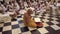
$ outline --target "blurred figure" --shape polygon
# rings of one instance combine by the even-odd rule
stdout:
[[[36,22],[32,19],[31,14],[33,13],[31,9],[28,9],[26,13],[24,15],[24,19],[23,17],[24,21],[24,25],[26,26],[33,27],[40,27],[44,25],[41,23],[34,23]]]
[[[11,19],[15,19],[17,15],[17,14],[13,8],[11,7],[10,7],[8,12],[7,13],[13,18]]]
[[[32,18],[30,14],[32,14],[32,10],[31,9],[27,9],[29,10],[24,14],[24,25],[27,26],[32,27],[36,27],[37,26],[33,19]]]

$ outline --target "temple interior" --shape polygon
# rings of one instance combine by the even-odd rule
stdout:
[[[0,0],[0,34],[60,34],[60,0]],[[28,23],[26,23],[26,25],[25,25],[25,22],[28,22]],[[42,27],[37,27],[37,26],[42,26]],[[32,13],[32,14],[29,14]],[[24,22],[24,21],[26,21]],[[33,22],[33,21],[35,21]],[[42,24],[44,24],[42,25]],[[30,10],[29,10],[30,9]],[[31,11],[31,12],[30,11]],[[27,26],[26,25],[27,25]]]

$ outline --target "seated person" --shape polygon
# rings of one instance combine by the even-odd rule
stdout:
[[[24,21],[24,25],[26,26],[33,27],[38,27],[36,26],[40,27],[44,25],[41,23],[37,24],[39,23],[34,23],[36,22],[32,19],[31,14],[33,13],[31,9],[28,9],[26,13],[24,15],[24,19],[23,17]]]
[[[4,9],[0,10],[0,22],[7,22],[11,21],[11,16],[10,18],[9,14],[6,13],[2,10]]]
[[[1,6],[0,9],[0,14],[4,14],[3,8]]]
[[[15,9],[9,9],[9,11],[7,12],[14,20],[17,15],[17,13],[13,10]]]

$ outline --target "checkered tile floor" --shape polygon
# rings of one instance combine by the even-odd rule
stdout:
[[[17,16],[17,19],[12,19],[11,22],[7,22],[3,23],[0,24],[0,34],[60,34],[60,16],[55,15],[57,16],[53,16],[53,14],[50,14],[44,13],[40,16],[38,15],[32,17],[35,18],[41,19],[41,23],[42,21],[44,25],[42,28],[37,28],[25,27],[23,22],[23,18],[22,17],[24,16]],[[36,16],[37,16],[37,17],[36,18]]]

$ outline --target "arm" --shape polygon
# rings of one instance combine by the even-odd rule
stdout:
[[[27,24],[30,20],[30,19],[28,15],[26,14],[24,14],[24,20]]]

